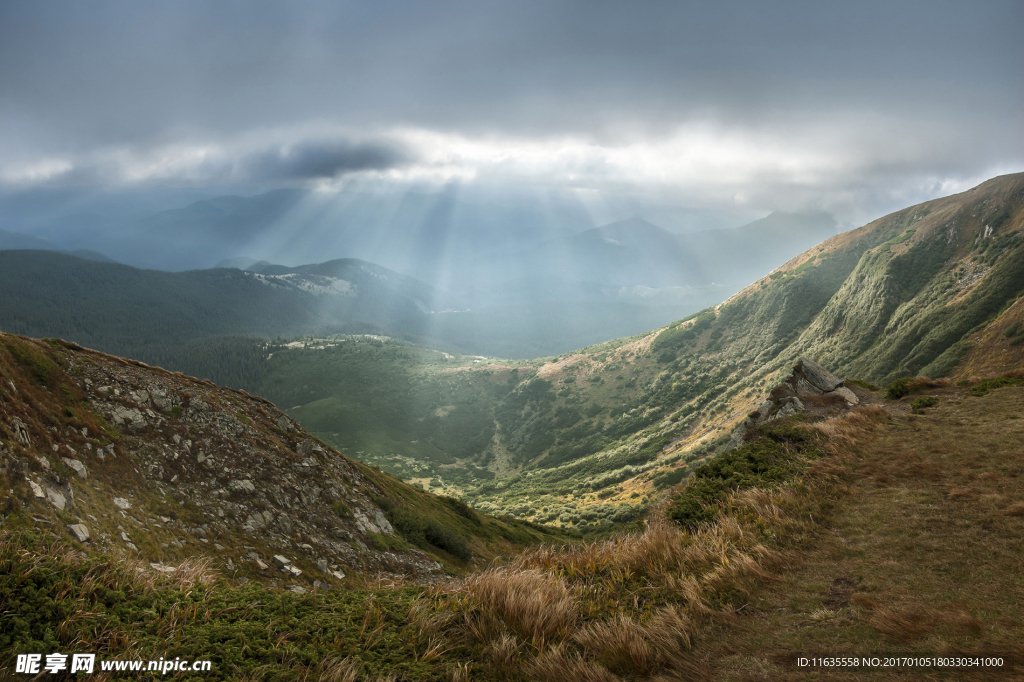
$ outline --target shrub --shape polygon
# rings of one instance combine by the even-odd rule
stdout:
[[[914,400],[911,404],[912,412],[919,415],[925,408],[936,406],[940,402],[939,398],[932,396],[925,397],[920,397]]]
[[[970,395],[979,397],[986,395],[991,389],[1009,386],[1015,386],[1024,384],[1024,379],[1004,375],[1004,376],[982,380],[981,382],[970,389]]]
[[[469,520],[480,526],[481,522],[475,511],[466,503],[456,498],[445,496],[441,496],[440,500],[457,514]]]
[[[473,556],[469,548],[466,539],[448,527],[434,521],[428,521],[424,528],[424,534],[427,541],[439,548],[444,550],[463,561],[467,561]]]
[[[894,381],[887,386],[887,397],[891,400],[898,400],[909,393],[907,386],[913,379],[913,377],[903,377]]]

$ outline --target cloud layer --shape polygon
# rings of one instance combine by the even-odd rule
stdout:
[[[52,7],[43,3],[3,3],[0,16],[0,186],[9,190],[48,184],[233,184],[254,190],[276,184],[302,184],[326,188],[362,183],[476,182],[643,195],[663,201],[753,205],[763,209],[871,204],[871,210],[1024,167],[1024,50],[1018,35],[1024,12],[1019,2],[711,3],[477,2],[281,3],[184,1],[136,6],[113,1]]]

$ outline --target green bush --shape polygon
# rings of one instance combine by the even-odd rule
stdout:
[[[425,549],[428,543],[449,553],[463,561],[469,560],[472,556],[466,539],[447,526],[432,519],[424,519],[420,513],[415,510],[405,507],[396,507],[391,514],[391,523],[395,530],[408,542]]]
[[[685,479],[689,471],[687,467],[680,467],[655,477],[653,481],[654,487],[659,490],[675,486]]]
[[[894,381],[887,386],[887,397],[891,400],[897,400],[909,394],[909,390],[907,386],[913,379],[915,377],[903,377]]]
[[[979,397],[986,395],[991,389],[1011,386],[1015,386],[1024,384],[1024,379],[1007,376],[997,377],[999,378],[985,379],[970,389],[970,395]]]
[[[441,496],[440,500],[457,514],[469,520],[478,525],[482,524],[476,512],[467,504],[463,501],[456,498],[445,496]]]
[[[939,398],[931,396],[920,397],[911,402],[911,408],[913,413],[918,414],[922,412],[926,408],[935,406],[940,402]]]

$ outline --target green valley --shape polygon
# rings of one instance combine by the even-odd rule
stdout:
[[[394,338],[357,336],[308,339],[267,346],[258,381],[244,384],[247,389],[268,397],[321,438],[408,481],[463,497],[485,510],[594,530],[634,517],[663,490],[683,480],[694,467],[724,446],[733,427],[751,411],[798,356],[813,357],[839,373],[884,385],[904,375],[961,376],[960,364],[982,336],[991,337],[1003,371],[1020,365],[1024,351],[1009,332],[1021,319],[1020,297],[1024,290],[1024,175],[997,178],[966,193],[912,207],[831,239],[790,261],[724,303],[650,333],[603,343],[560,356],[529,361],[509,361],[423,349]]]

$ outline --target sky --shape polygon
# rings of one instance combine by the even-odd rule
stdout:
[[[209,1],[140,2],[114,1],[50,2],[11,0],[0,4],[0,193],[10,195],[42,188],[156,189],[207,188],[247,194],[296,185],[323,191],[388,191],[458,184],[492,192],[559,192],[596,204],[678,206],[754,216],[777,210],[826,210],[853,226],[913,203],[966,189],[996,174],[1024,171],[1024,4],[1017,0],[840,2],[478,1],[467,2]]]

